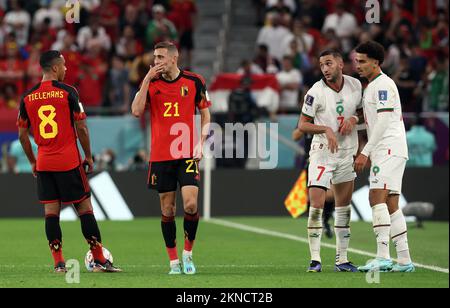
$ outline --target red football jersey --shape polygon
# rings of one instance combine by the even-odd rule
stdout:
[[[75,88],[63,83],[54,80],[40,83],[33,88],[24,95],[21,102],[17,125],[24,128],[30,127],[31,131],[38,146],[37,171],[50,171],[55,172],[68,171],[77,167],[82,163],[81,158],[77,144],[77,135],[74,125],[74,121],[84,120],[86,116],[80,103],[78,93]]]
[[[150,110],[151,118],[151,137],[150,162],[175,160],[193,157],[193,150],[197,140],[196,130],[194,120],[197,109],[202,109],[207,108],[211,105],[204,80],[201,76],[187,71],[181,71],[178,77],[171,81],[166,80],[162,77],[151,81],[149,87],[147,101]]]

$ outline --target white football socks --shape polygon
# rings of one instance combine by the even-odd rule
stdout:
[[[343,207],[336,207],[335,226],[334,228],[336,236],[336,264],[341,264],[349,262],[348,260],[347,251],[349,246],[350,236],[351,235],[349,226],[350,222],[351,214],[351,205]]]
[[[372,207],[373,225],[374,232],[376,236],[377,246],[377,258],[390,259],[389,245],[390,237],[391,222],[389,213],[388,208],[386,203],[382,203],[376,205]]]
[[[407,229],[406,220],[400,208],[399,210],[394,213],[390,216],[391,220],[391,228],[390,235],[391,233],[391,238],[396,248],[397,253],[398,263],[402,265],[410,264],[412,262],[410,256],[407,235]]]
[[[182,255],[184,257],[192,257],[192,251],[189,251],[183,250]]]
[[[310,207],[309,213],[308,224],[308,237],[310,249],[311,256],[311,260],[321,262],[320,251],[321,240],[322,232],[322,217],[323,209],[319,209]]]

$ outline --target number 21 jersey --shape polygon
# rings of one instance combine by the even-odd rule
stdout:
[[[193,158],[193,151],[194,147],[197,143],[197,134],[194,119],[197,110],[208,108],[211,106],[204,79],[199,75],[186,71],[180,71],[178,77],[171,81],[165,80],[162,76],[150,82],[148,92],[147,103],[150,110],[151,134],[150,162],[167,161],[189,158]]]

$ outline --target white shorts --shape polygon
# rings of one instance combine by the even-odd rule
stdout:
[[[352,181],[357,177],[353,167],[354,157],[353,159],[354,150],[340,150],[336,153],[331,153],[326,145],[318,144],[312,144],[310,152],[310,161],[308,171],[308,187],[315,186],[323,187],[330,190],[331,184],[339,184]]]
[[[391,155],[386,151],[380,151],[372,154],[371,157],[371,165],[369,181],[370,181],[370,189],[386,189],[390,191],[389,194],[401,194],[402,184],[402,180],[407,160],[406,158],[397,156]]]

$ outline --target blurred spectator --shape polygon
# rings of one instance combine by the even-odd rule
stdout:
[[[446,56],[448,57],[449,32],[448,15],[447,16],[443,13],[440,13],[438,17],[438,21],[436,25],[433,29],[432,31],[433,43],[434,46],[442,49],[446,51]]]
[[[16,173],[31,173],[32,169],[28,159],[23,149],[19,140],[16,140],[11,143],[10,148],[7,159],[9,172]],[[30,140],[33,152],[37,155],[37,147],[32,136],[30,136]]]
[[[352,49],[352,39],[358,29],[357,21],[354,15],[346,11],[345,5],[342,1],[338,1],[336,4],[334,13],[327,15],[321,32],[325,33],[330,29],[335,31],[337,37],[342,41],[342,48],[345,53],[349,53]]]
[[[241,65],[237,71],[236,73],[242,75],[246,75],[248,76],[254,74],[264,74],[264,71],[256,64],[245,59],[246,60],[242,60]]]
[[[129,77],[131,89],[131,99],[133,99],[139,88],[141,82],[149,71],[149,67],[153,64],[153,58],[154,60],[153,52],[147,52],[142,55],[137,57],[132,63],[129,73]]]
[[[296,12],[296,1],[294,0],[267,0],[266,3],[266,7],[268,11],[274,11],[281,14],[284,13],[288,13],[292,15]]]
[[[268,46],[268,50],[270,55],[279,61],[281,61],[284,51],[283,46],[283,42],[290,34],[290,30],[280,24],[280,18],[279,14],[270,12],[266,16],[266,25],[259,31],[257,39],[257,44],[260,45],[264,44],[264,45]]]
[[[58,29],[63,27],[63,21],[64,23],[62,12],[58,9],[54,7],[51,7],[51,1],[41,1],[41,7],[34,13],[33,20],[33,28],[35,29],[40,27],[44,21],[47,17],[50,21],[50,27],[54,29]]]
[[[18,109],[19,107],[19,94],[15,85],[13,84],[7,83],[0,88],[1,89],[0,96],[0,110],[1,108],[14,109]]]
[[[291,111],[299,113],[299,103],[298,99],[300,87],[302,83],[302,76],[299,70],[293,68],[292,58],[289,56],[283,56],[282,69],[276,76],[281,88],[281,94],[279,110],[282,112],[287,112]]]
[[[334,30],[332,29],[328,29],[327,32],[324,33],[323,37],[324,39],[322,48],[325,50],[327,49],[331,49],[342,50],[342,46],[341,44],[342,42],[336,34]]]
[[[108,97],[111,107],[119,114],[125,114],[129,112],[130,104],[130,87],[128,81],[129,80],[128,71],[125,66],[123,59],[116,55],[114,55],[112,59],[112,64],[109,72],[108,89]]]
[[[0,86],[10,83],[14,85],[18,93],[24,93],[25,64],[20,57],[18,48],[17,43],[13,41],[6,43],[6,58],[1,60],[0,61]]]
[[[296,5],[294,1],[292,0],[268,0],[267,4],[266,4],[268,13],[269,12],[277,13],[280,19],[280,24],[285,27],[290,29],[292,21],[292,18],[296,10]]]
[[[253,122],[260,116],[260,110],[251,91],[251,85],[252,81],[249,76],[245,76],[241,79],[239,88],[232,91],[229,97],[228,123],[241,124],[245,125],[245,124]],[[232,137],[233,144],[226,142],[228,138],[224,138],[222,148],[226,153],[232,149],[234,159],[220,158],[216,160],[217,167],[245,168],[248,159],[249,139],[250,137],[248,131],[244,131],[243,134],[236,134],[236,138]],[[242,158],[238,153],[244,154]],[[243,149],[239,147],[243,145]]]
[[[140,149],[134,156],[131,161],[130,161],[128,166],[128,170],[133,171],[137,171],[146,170],[148,166],[148,160],[146,150],[142,149]]]
[[[433,68],[427,77],[428,81],[427,98],[425,102],[425,109],[431,111],[449,111],[449,63],[448,59],[442,56],[437,58],[435,68]]]
[[[29,28],[31,22],[31,18],[29,13],[23,9],[23,2],[19,0],[10,0],[11,10],[6,13],[5,18],[5,22],[9,27],[9,32],[14,32],[15,34],[17,44],[21,47],[26,45],[28,41]]]
[[[123,58],[131,61],[138,55],[142,53],[144,49],[141,41],[136,39],[134,30],[132,26],[128,25],[124,27],[123,33],[116,46],[116,53]]]
[[[296,19],[293,23],[293,31],[290,35],[286,36],[283,42],[284,51],[284,55],[290,53],[291,45],[292,40],[295,40],[297,44],[297,48],[299,52],[303,53],[308,54],[310,53],[313,47],[314,43],[314,37],[305,31],[302,21]]]
[[[116,167],[115,162],[116,156],[115,152],[111,149],[105,149],[101,154],[96,156],[95,160],[96,164],[96,169],[99,171],[115,171]]]
[[[390,76],[395,73],[400,64],[400,60],[401,54],[400,48],[401,40],[396,41],[398,42],[393,42],[387,49],[386,51],[385,60],[382,66],[383,71]]]
[[[228,119],[231,123],[240,123],[244,124],[254,122],[257,117],[258,119],[259,108],[253,95],[251,91],[251,77],[247,76],[243,76],[241,80],[239,88],[232,91],[230,95],[228,100],[229,104]]]
[[[387,11],[387,13],[383,20],[386,24],[390,25],[391,29],[394,28],[398,28],[399,24],[403,24],[411,28],[415,24],[415,20],[412,12],[405,8],[405,4],[411,1],[397,0],[395,1],[390,1],[391,7]]]
[[[269,54],[268,50],[268,46],[265,44],[259,44],[258,47],[256,55],[253,62],[261,68],[264,73],[270,74],[274,74],[278,72],[278,61]]]
[[[4,20],[4,12],[0,10],[0,46],[2,46],[5,42],[5,38],[7,35],[8,31],[7,26]]]
[[[311,60],[311,65],[312,69],[308,71],[304,74],[303,79],[304,91],[306,91],[313,86],[316,82],[322,78],[322,73],[320,69],[318,57],[313,57],[309,60]]]
[[[26,87],[27,89],[31,88],[40,82],[42,78],[42,70],[39,62],[41,53],[41,44],[38,43],[31,46],[31,49],[28,60],[26,62],[26,66],[25,64],[26,69],[27,83]]]
[[[50,27],[51,22],[49,18],[45,18],[43,22],[36,27],[32,33],[30,39],[29,38],[29,43],[33,45],[36,44],[40,44],[42,50],[49,50],[57,38],[57,33],[58,33],[57,29]]]
[[[75,84],[78,89],[80,97],[80,101],[87,107],[91,106],[93,107],[97,107],[101,105],[103,101],[103,93],[108,66],[102,57],[101,53],[101,47],[97,45],[92,47],[84,57],[81,63],[79,73]]]
[[[152,12],[153,18],[147,26],[146,31],[146,45],[147,49],[153,49],[154,45],[162,41],[177,41],[177,32],[175,27],[173,23],[165,17],[165,8],[161,5],[157,4],[152,7]]]
[[[310,25],[314,29],[320,31],[322,30],[323,26],[327,13],[323,7],[321,1],[313,0],[304,0],[300,2],[300,7],[299,11],[302,19],[307,16],[311,21]]]
[[[116,41],[119,34],[119,25],[118,21],[120,16],[120,8],[115,0],[102,0],[99,6],[93,11],[93,15],[96,15],[96,18],[99,18],[100,25],[105,29],[107,34],[113,43]]]
[[[62,36],[61,40],[54,44],[53,48],[60,51],[63,56],[64,56],[66,69],[67,68],[64,82],[70,85],[74,85],[78,77],[80,68],[80,64],[82,60],[82,56],[78,51],[78,49],[75,43],[75,37],[66,31],[62,30],[58,33],[58,37]]]
[[[181,52],[180,57],[180,64],[182,68],[186,69],[190,69],[192,62],[192,51],[194,48],[194,43],[193,36],[196,16],[197,14],[197,8],[194,0],[172,0],[170,5],[171,7],[171,11],[168,15],[168,19],[173,22],[178,32],[179,40],[179,47]]]
[[[392,78],[397,86],[402,104],[402,109],[404,112],[413,111],[418,112],[414,96],[414,91],[417,85],[417,82],[414,78],[411,68],[409,60],[405,55],[400,59],[400,63],[397,69]]]
[[[92,48],[92,46],[97,45],[101,47],[105,51],[109,51],[111,47],[111,42],[110,38],[106,32],[106,30],[100,25],[99,21],[98,16],[91,15],[89,25],[81,28],[78,33],[77,38],[77,42],[79,47],[81,51],[88,50]]]
[[[293,39],[290,43],[288,52],[285,54],[292,58],[294,68],[295,68],[301,71],[302,73],[307,72],[311,69],[311,65],[310,60],[307,53],[303,51],[300,51],[298,47],[298,43],[296,39]]]
[[[407,162],[407,166],[412,167],[433,167],[433,154],[437,148],[435,137],[432,133],[428,132],[422,122],[422,119],[418,116],[415,123],[406,134],[409,154],[409,159]]]
[[[123,34],[125,27],[130,26],[132,27],[135,34],[135,37],[141,41],[145,38],[145,25],[143,24],[141,16],[143,12],[139,10],[139,7],[137,7],[132,4],[127,4],[125,7],[125,11],[123,15],[121,15],[120,28]]]

